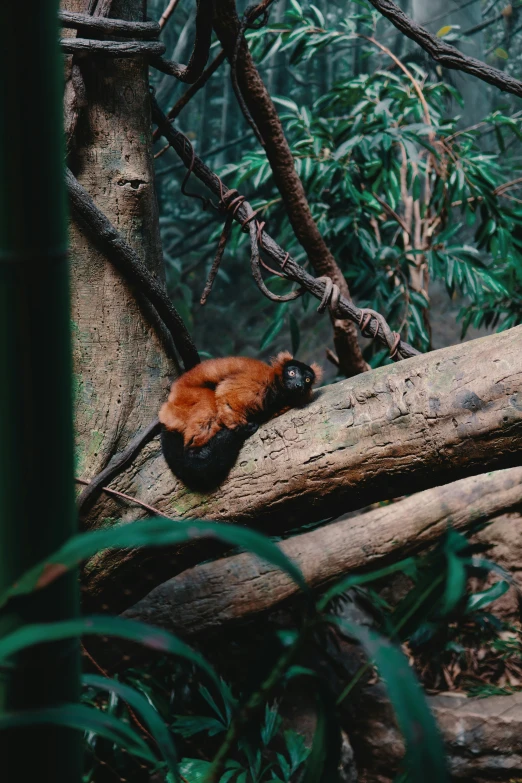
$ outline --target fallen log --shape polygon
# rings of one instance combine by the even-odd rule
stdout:
[[[350,572],[379,568],[387,559],[398,560],[433,543],[448,527],[461,530],[522,505],[522,466],[461,480],[452,484],[428,490],[405,499],[288,539],[278,544],[282,551],[298,564],[311,588],[320,587]],[[279,570],[249,553],[244,553],[193,567],[157,587],[131,608],[124,612],[125,616],[144,621],[187,635],[203,632],[269,609],[299,592],[297,586]]]
[[[173,518],[201,518],[255,525],[268,532],[276,532],[364,507],[380,500],[393,498],[476,474],[520,464],[522,451],[522,325],[505,332],[408,359],[321,389],[313,402],[305,408],[291,411],[263,426],[246,444],[229,478],[218,490],[208,494],[192,493],[172,476],[162,458],[157,440],[150,443],[127,471],[116,478],[110,487],[143,500]],[[86,593],[104,595],[113,586],[130,590],[127,606],[188,565],[187,549],[170,554],[156,553],[148,570],[149,582],[144,586],[139,567],[139,553],[101,555],[88,564],[84,582]],[[108,518],[134,519],[141,513],[105,496],[96,503],[88,521],[89,525]]]

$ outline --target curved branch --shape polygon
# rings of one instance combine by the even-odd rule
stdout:
[[[193,83],[202,76],[209,56],[212,34],[212,0],[198,0],[197,5],[195,43],[188,64],[184,65],[161,58],[153,58],[150,64],[162,72],[172,76],[185,83]]]
[[[437,62],[445,68],[466,72],[502,90],[513,94],[522,97],[522,82],[495,68],[475,58],[464,55],[456,48],[445,42],[408,17],[392,0],[370,0],[370,3],[398,29],[405,35],[419,45]]]
[[[140,293],[144,294],[164,322],[172,337],[174,344],[182,359],[186,370],[200,362],[199,355],[182,319],[172,304],[166,292],[157,280],[144,266],[136,253],[127,243],[102,212],[96,206],[92,198],[67,168],[66,173],[66,182],[71,203],[77,215],[86,225],[96,241],[101,241],[109,259],[120,269],[128,280],[136,285]]]

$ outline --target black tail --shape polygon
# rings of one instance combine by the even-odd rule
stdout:
[[[247,438],[257,430],[258,424],[250,423],[244,426],[233,429],[222,429],[203,446],[196,448],[184,448],[183,437],[180,433],[163,428],[161,434],[161,442],[163,454],[171,472],[190,488],[199,491],[209,491],[220,485],[225,479],[235,463],[241,448]]]

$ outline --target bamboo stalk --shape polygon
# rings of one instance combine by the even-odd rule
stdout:
[[[0,50],[1,78],[0,135],[0,366],[3,372],[0,387],[0,590],[15,581],[23,571],[55,550],[76,530],[73,475],[73,447],[68,274],[66,261],[67,233],[62,122],[62,65],[58,42],[58,3],[30,0],[21,8],[18,3],[0,3],[0,29],[4,38]],[[79,644],[67,642],[42,645],[17,658],[15,667],[0,683],[0,714],[16,710],[48,707],[79,699]],[[56,783],[78,783],[81,779],[81,735],[72,729],[49,726],[25,727],[0,732],[1,777],[7,781],[48,779]],[[71,618],[78,614],[77,576],[73,574],[60,578],[53,586],[0,612],[0,637],[24,624]],[[26,130],[32,125],[38,116],[38,144],[27,144]],[[20,44],[22,10],[24,45]]]

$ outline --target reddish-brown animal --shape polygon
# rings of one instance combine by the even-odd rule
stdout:
[[[270,364],[248,357],[232,357],[207,360],[190,370],[173,383],[168,400],[162,407],[159,414],[160,422],[169,430],[183,433],[185,447],[201,447],[223,427],[232,429],[245,424],[266,408],[267,394],[272,386],[275,390],[282,375],[284,366],[294,359],[289,352],[281,352]],[[302,397],[303,404],[309,400],[312,392],[312,382],[311,381]],[[320,379],[321,370],[315,363],[312,367],[316,381]],[[271,412],[273,416],[289,409],[290,405],[286,404],[278,410]]]
[[[323,371],[316,365],[308,366],[296,360],[287,352],[282,352],[268,364],[258,360],[244,357],[231,357],[204,361],[183,375],[173,383],[168,400],[160,409],[159,418],[163,426],[162,443],[164,454],[172,471],[187,483],[196,472],[201,479],[204,474],[219,476],[225,475],[232,465],[245,439],[254,432],[259,424],[293,407],[304,404],[310,400],[314,382],[320,380]]]

